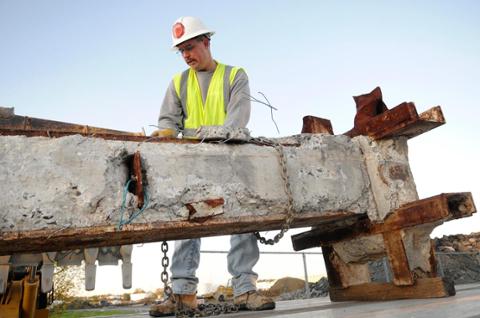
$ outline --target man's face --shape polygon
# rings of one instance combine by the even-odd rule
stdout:
[[[204,36],[200,40],[197,38],[191,39],[180,44],[177,47],[180,53],[187,64],[192,68],[197,71],[202,71],[206,69],[210,62],[211,58],[209,47],[209,41]]]

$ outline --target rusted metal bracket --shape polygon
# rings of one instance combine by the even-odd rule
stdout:
[[[431,268],[424,278],[416,278],[410,267],[404,243],[404,232],[409,228],[430,223],[437,225],[443,221],[469,216],[476,212],[471,193],[450,193],[437,196],[403,205],[392,213],[381,223],[371,223],[368,218],[361,219],[349,229],[348,228],[325,231],[323,227],[318,227],[310,231],[292,236],[294,250],[300,250],[308,247],[321,246],[323,253],[330,285],[330,297],[332,301],[422,298],[445,297],[455,295],[455,289],[453,283],[447,279],[436,277],[436,262],[433,247],[431,246],[429,260]],[[351,240],[361,236],[370,236],[377,234],[382,234],[386,254],[393,274],[393,283],[371,283],[367,264],[346,263],[336,254],[333,244],[338,242]]]
[[[413,102],[405,102],[391,109],[388,108],[383,101],[382,93],[380,87],[376,87],[372,92],[366,94],[353,97],[355,101],[357,112],[354,119],[354,127],[343,134],[353,138],[353,137],[361,135],[369,136],[375,140],[403,136],[410,138],[415,137],[446,123],[440,106],[434,107],[420,114],[419,115]],[[304,116],[303,123],[302,133],[321,133],[334,134],[330,120],[312,116]]]
[[[404,234],[407,229],[426,224],[438,225],[447,220],[471,216],[476,210],[471,193],[448,193],[405,204],[387,216],[383,222],[372,223],[366,218],[361,220],[348,229],[341,231],[324,231],[322,227],[318,227],[310,231],[292,236],[292,242],[295,250],[299,250],[309,247],[322,246],[326,266],[330,284],[330,297],[332,301],[394,299],[444,297],[454,295],[455,291],[453,283],[448,280],[436,277],[436,262],[433,247],[431,245],[429,257],[430,269],[423,278],[415,278],[409,263],[404,242]],[[371,236],[376,234],[382,234],[386,254],[393,274],[393,283],[378,284],[370,282],[370,278],[365,275],[366,269],[360,264],[344,263],[334,250],[333,244],[338,242],[351,240],[363,236]],[[381,289],[383,292],[382,297],[376,295]],[[357,280],[352,282],[353,277]]]
[[[436,277],[436,261],[433,247],[431,244],[428,260],[430,268],[423,278],[415,278],[409,264],[404,241],[405,230],[425,224],[436,224],[454,218],[469,216],[476,211],[471,193],[456,193],[452,194],[444,194],[404,205],[392,212],[381,222],[374,223],[365,215],[349,226],[341,227],[325,227],[317,226],[310,231],[292,236],[294,251],[321,245],[330,285],[330,297],[332,301],[395,299],[444,297],[455,295],[455,289],[452,281]],[[404,103],[390,110],[383,103],[380,87],[368,94],[354,97],[357,105],[357,114],[354,121],[354,128],[345,134],[351,137],[365,135],[378,139],[402,136],[411,138],[445,123],[440,107],[433,108],[418,116],[414,103]],[[371,236],[382,234],[385,250],[393,275],[393,283],[371,283],[367,263],[345,263],[335,251],[333,244],[354,239],[363,236]],[[317,121],[318,125],[304,119],[302,133],[324,133],[323,121]]]
[[[354,121],[354,127],[349,131],[344,134],[351,137],[362,135],[369,136],[376,140],[381,139],[402,136],[409,138],[417,136],[432,129],[444,124],[445,120],[442,112],[440,106],[434,107],[419,115],[414,104],[410,102],[405,102],[389,110],[383,101],[381,89],[377,87],[370,93],[354,97],[356,103],[357,111]]]
[[[293,249],[297,251],[309,248],[328,245],[362,236],[386,233],[424,224],[441,222],[470,216],[477,211],[470,191],[465,193],[447,193],[420,200],[406,204],[397,209],[387,216],[383,222],[373,223],[366,216],[348,227],[340,229],[336,228],[334,232],[330,230],[319,227],[306,232],[300,233],[292,236]]]
[[[307,116],[303,117],[303,125],[301,133],[313,133],[311,132],[320,133],[324,133],[328,134],[333,135],[333,129],[330,120],[318,117],[312,116]]]

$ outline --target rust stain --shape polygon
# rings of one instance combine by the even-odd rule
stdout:
[[[380,164],[377,168],[378,174],[381,180],[384,184],[388,186],[389,184],[389,183],[386,179],[383,172],[385,170],[385,166],[382,164]]]
[[[139,208],[143,207],[144,203],[144,193],[143,182],[142,169],[140,152],[136,151],[133,158],[133,172],[135,179],[135,195],[137,196],[138,200],[138,208]]]
[[[202,201],[204,202],[208,205],[213,208],[217,207],[221,205],[224,205],[225,202],[223,198],[217,198],[215,199],[209,199]]]
[[[185,204],[185,205],[189,212],[189,218],[197,212],[193,205],[189,203]]]
[[[395,180],[399,180],[406,181],[409,175],[407,167],[403,165],[396,165],[389,167],[389,174],[390,178]]]
[[[219,212],[217,208],[224,205],[225,202],[223,198],[214,198],[212,199],[208,199],[201,201],[186,203],[185,206],[189,212],[189,216],[188,219],[197,222],[203,222],[212,217],[219,214],[223,213],[223,211]]]

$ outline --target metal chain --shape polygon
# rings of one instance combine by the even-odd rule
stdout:
[[[164,286],[164,293],[167,297],[165,298],[167,299],[171,298],[174,303],[175,301],[171,287],[168,285],[169,275],[167,270],[169,265],[169,259],[167,255],[168,249],[169,249],[167,241],[163,241],[161,245],[161,251],[163,252],[163,256],[161,262],[163,269],[161,273],[161,281],[163,282]]]
[[[287,169],[287,165],[286,158],[283,147],[280,143],[266,138],[258,137],[260,138],[252,138],[251,142],[257,144],[270,146],[275,148],[279,155],[279,161],[281,169],[281,177],[283,181],[284,185],[284,190],[287,197],[287,215],[284,223],[279,233],[276,234],[273,239],[267,239],[266,237],[262,237],[259,232],[254,232],[254,234],[261,244],[269,245],[273,245],[279,242],[280,240],[289,229],[295,215],[293,193],[292,195]]]
[[[169,259],[167,255],[168,249],[169,249],[167,241],[163,241],[161,245],[161,251],[163,252],[163,256],[161,262],[163,269],[161,273],[161,280],[164,285],[164,293],[167,300],[170,299],[176,306],[175,315],[177,318],[204,317],[223,314],[233,313],[239,310],[238,306],[234,305],[233,303],[223,302],[219,304],[204,304],[200,305],[198,309],[193,310],[189,308],[184,307],[181,302],[177,303],[172,290],[170,286],[168,285],[169,275],[167,270],[169,265]]]
[[[204,317],[215,316],[225,314],[235,313],[239,311],[239,306],[234,304],[230,302],[222,302],[218,304],[200,304],[197,309],[194,310],[180,306],[181,307],[176,309],[175,316],[177,318]]]

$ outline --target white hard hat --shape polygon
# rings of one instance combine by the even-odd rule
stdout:
[[[176,49],[176,46],[183,42],[184,42],[197,36],[205,34],[209,36],[213,35],[215,32],[209,29],[204,25],[200,19],[193,17],[185,16],[187,17],[181,17],[174,22],[172,29],[172,42],[173,40],[172,48]]]

